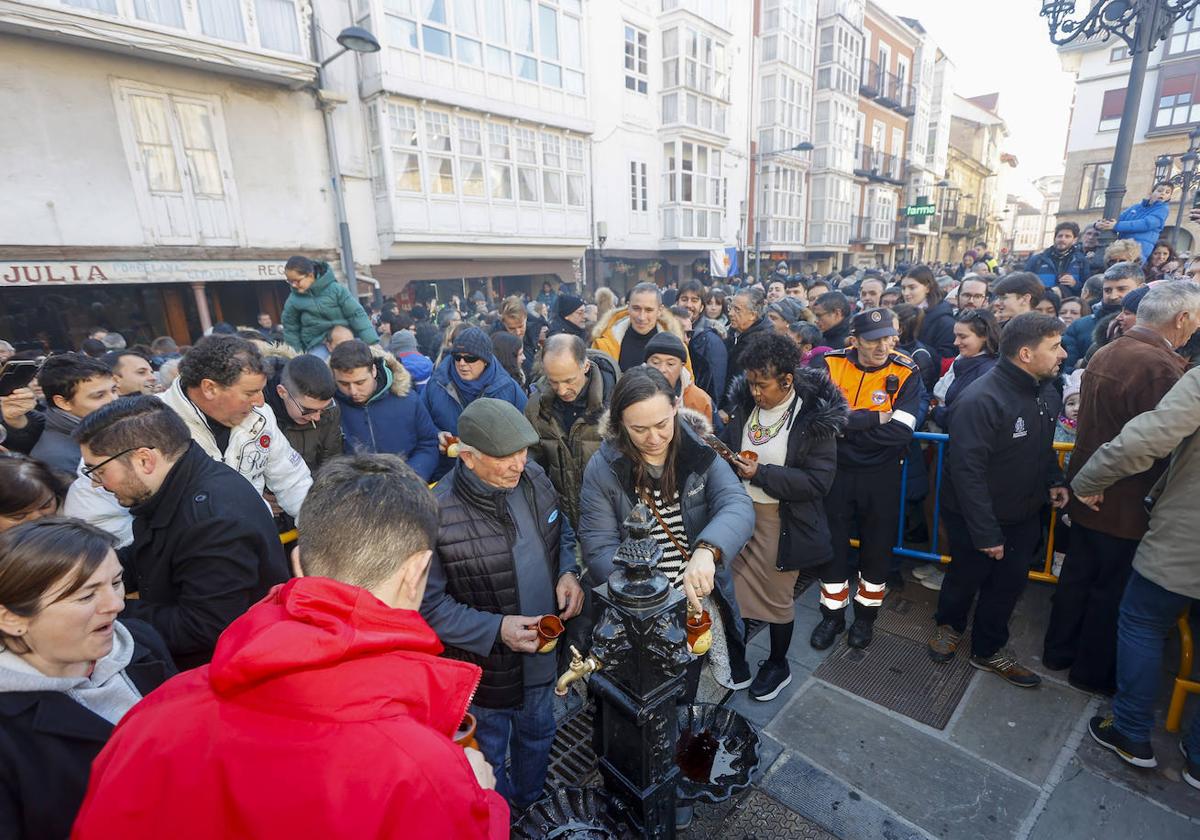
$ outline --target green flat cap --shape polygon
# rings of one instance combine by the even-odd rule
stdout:
[[[538,443],[539,437],[525,416],[511,404],[502,400],[481,397],[470,403],[463,411],[458,420],[458,437],[463,443],[491,457],[506,457]]]

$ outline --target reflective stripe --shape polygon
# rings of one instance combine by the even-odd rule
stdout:
[[[915,431],[915,426],[916,420],[915,416],[902,410],[895,410],[892,415],[892,419],[900,422]]]
[[[883,601],[886,588],[886,584],[882,583],[876,584],[860,578],[858,588],[854,600],[858,603],[866,607],[880,607]]]
[[[820,587],[820,604],[829,609],[846,609],[849,599],[849,580],[838,584],[831,585],[838,588],[832,589],[823,582]]]

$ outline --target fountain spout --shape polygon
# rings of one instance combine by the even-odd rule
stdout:
[[[567,671],[562,674],[557,681],[555,691],[558,696],[566,696],[571,684],[602,668],[602,663],[591,654],[585,659],[573,644],[571,649],[573,656]]]

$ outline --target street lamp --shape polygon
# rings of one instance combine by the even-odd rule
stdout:
[[[1180,155],[1181,171],[1173,175],[1173,156],[1165,154],[1158,157],[1155,163],[1155,185],[1166,182],[1180,190],[1179,203],[1174,227],[1171,236],[1171,247],[1178,251],[1178,236],[1183,220],[1184,207],[1194,182],[1200,178],[1200,173],[1196,172],[1197,161],[1200,157],[1200,126],[1196,126],[1189,134],[1189,146],[1187,151]]]
[[[757,280],[761,280],[761,259],[760,238],[762,219],[761,207],[764,190],[762,184],[762,162],[764,158],[784,154],[804,152],[811,152],[815,147],[810,141],[803,141],[790,148],[766,152],[758,152],[754,154],[756,165],[756,193],[754,219],[755,227],[754,243],[755,249],[755,275]]]
[[[1104,218],[1116,220],[1119,216],[1126,191],[1126,182],[1141,96],[1144,85],[1149,53],[1163,40],[1169,36],[1176,22],[1185,16],[1192,19],[1200,0],[1095,0],[1081,17],[1075,19],[1076,0],[1043,0],[1040,15],[1048,19],[1050,41],[1057,45],[1064,45],[1079,38],[1106,41],[1114,35],[1124,41],[1132,58],[1129,80],[1105,197]],[[1105,242],[1117,237],[1113,231],[1103,231]]]
[[[347,52],[368,53],[378,52],[381,48],[379,41],[365,28],[354,26],[348,27],[341,31],[336,39],[341,48],[323,60],[318,19],[318,4],[311,4],[311,42],[313,58],[317,63],[315,96],[318,109],[322,112],[325,130],[328,162],[338,228],[342,268],[349,291],[354,298],[358,298],[357,277],[354,264],[350,232],[347,217],[332,111],[336,104],[325,99],[322,94],[327,85],[326,68],[329,63]],[[375,290],[376,305],[381,302],[381,291],[377,283]]]

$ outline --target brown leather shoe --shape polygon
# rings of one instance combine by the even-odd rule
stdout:
[[[1009,652],[1001,650],[989,657],[982,657],[974,655],[970,658],[970,664],[977,669],[994,672],[1012,684],[1024,688],[1035,688],[1041,684],[1041,677],[1023,666],[1013,658]]]
[[[962,635],[949,625],[939,625],[933,638],[928,645],[929,656],[936,662],[944,663],[953,658]]]

